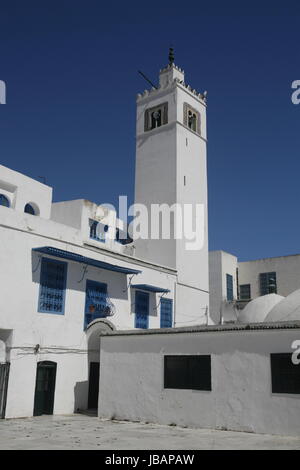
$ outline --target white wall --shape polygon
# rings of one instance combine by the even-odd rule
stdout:
[[[102,336],[100,342],[101,349],[99,411],[99,417],[147,421],[165,424],[264,433],[288,435],[300,435],[300,395],[272,394],[271,385],[270,353],[281,352],[291,352],[291,342],[300,337],[300,326],[294,330],[268,330],[173,333],[131,334],[114,334],[110,336]],[[163,367],[164,355],[210,354],[212,367],[212,391],[180,390],[164,389],[164,374]]]
[[[150,233],[148,239],[135,240],[136,254],[139,258],[147,260],[176,269],[178,274],[178,287],[176,297],[178,322],[188,321],[188,325],[203,323],[203,314],[209,306],[208,257],[207,194],[206,143],[206,106],[203,100],[187,86],[173,79],[184,80],[183,72],[174,66],[160,72],[160,88],[137,96],[137,134],[136,157],[135,192],[135,204],[144,204],[148,209],[148,214],[151,214],[151,205],[167,205],[171,207],[177,203],[183,210],[185,204],[193,205],[193,225],[191,229],[195,230],[196,213],[195,208],[196,204],[201,205],[205,211],[201,227],[201,238],[197,247],[194,240],[188,240],[185,232],[182,239],[174,240],[173,227],[171,222],[171,239],[150,239]],[[168,123],[150,131],[144,131],[145,110],[166,102],[168,103]],[[201,131],[199,135],[185,127],[183,113],[184,103],[187,103],[199,112],[200,117]],[[193,242],[195,249],[190,249],[187,245]]]
[[[209,251],[209,261],[210,309],[210,324],[217,324],[236,320],[236,315],[234,305],[227,302],[227,289],[226,274],[233,276],[233,295],[234,299],[237,299],[237,280],[236,276],[237,258],[231,254],[221,251]]]
[[[0,194],[4,194],[10,200],[11,210],[15,210],[20,212],[24,212],[25,204],[30,203],[37,206],[40,217],[46,219],[50,219],[52,196],[52,188],[43,184],[24,175],[8,168],[0,164]]]
[[[244,262],[239,262],[239,284],[251,284],[251,297],[252,299],[260,296],[259,275],[261,273],[272,272],[276,272],[277,282],[277,292],[279,295],[286,296],[300,288],[300,255],[292,255],[290,256],[285,256],[272,258],[268,258]]]
[[[115,241],[116,235],[116,228],[123,228],[124,223],[116,217],[116,211],[101,205],[98,205],[87,200],[79,199],[80,200],[65,201],[52,204],[51,217],[52,220],[75,228],[80,230],[83,243],[96,248],[115,251],[121,253],[128,251],[125,246]],[[101,222],[104,225],[108,225],[109,228],[106,237],[105,242],[103,242],[90,238],[90,220]]]
[[[123,274],[89,266],[84,276],[83,265],[76,262],[68,261],[66,298],[64,315],[38,313],[38,304],[41,261],[38,253],[32,251],[33,248],[48,246],[76,253],[105,262],[143,271],[133,279],[135,284],[150,284],[171,290],[167,297],[175,299],[176,273],[169,269],[160,268],[117,253],[102,252],[94,247],[84,246],[80,230],[52,221],[0,206],[0,258],[1,262],[0,281],[2,287],[0,299],[0,329],[4,332],[13,332],[7,351],[11,362],[6,411],[6,417],[31,416],[33,412],[36,366],[38,361],[45,360],[57,361],[57,378],[54,413],[72,413],[77,407],[82,408],[86,407],[87,401],[89,346],[84,324],[86,279],[107,283],[108,293],[116,309],[116,314],[108,319],[119,329],[134,328],[135,313],[134,308],[134,290],[128,287],[130,277]],[[150,294],[151,302],[149,328],[160,327],[160,310],[156,308],[159,303],[160,294]],[[61,354],[56,354],[53,348],[61,348]],[[33,348],[40,344],[39,352],[35,353]]]

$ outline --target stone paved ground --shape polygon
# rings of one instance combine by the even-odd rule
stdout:
[[[96,417],[76,414],[71,416],[45,416],[30,418],[6,420],[0,420],[0,449],[75,449],[134,450],[147,449],[151,450],[212,449],[300,449],[300,437],[291,437],[264,435],[238,432],[183,428],[172,426],[102,420]]]

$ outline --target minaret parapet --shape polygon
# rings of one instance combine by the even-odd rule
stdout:
[[[168,89],[174,86],[179,85],[184,88],[197,99],[205,103],[207,99],[207,92],[201,93],[194,89],[189,85],[185,83],[184,78],[184,70],[178,66],[174,62],[174,52],[173,48],[170,48],[169,55],[169,61],[168,65],[160,70],[159,77],[159,84],[157,88],[153,87],[149,90],[145,90],[142,94],[137,94],[137,101],[147,98],[150,94],[153,95],[160,92]]]

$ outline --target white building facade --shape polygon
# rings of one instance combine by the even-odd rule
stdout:
[[[160,73],[160,88],[137,98],[137,117],[136,203],[144,204],[148,209],[153,204],[202,204],[203,242],[200,250],[188,252],[182,240],[132,240],[115,211],[82,199],[52,203],[52,188],[0,165],[0,258],[1,262],[0,331],[0,417],[12,418],[44,414],[69,414],[75,411],[97,407],[99,380],[99,333],[108,330],[167,328],[208,322],[208,306],[207,198],[206,193],[206,106],[204,97],[183,83],[183,73],[173,63]]]
[[[114,332],[101,337],[101,353],[99,417],[158,423],[162,424],[261,433],[300,436],[300,365],[293,365],[291,359],[293,342],[299,340],[300,330],[300,321],[291,323],[233,326],[225,325],[175,329],[167,331],[148,331]],[[113,367],[114,375],[110,372]]]
[[[210,251],[209,256],[210,290],[210,322],[216,324],[237,321],[241,310],[253,299],[270,294],[276,294],[283,297],[286,297],[296,290],[300,289],[300,254],[293,255],[260,259],[251,261],[239,262],[236,256],[223,251]]]

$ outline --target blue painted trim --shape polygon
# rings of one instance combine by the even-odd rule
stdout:
[[[67,278],[68,264],[65,262],[55,260],[51,258],[49,258],[43,257],[42,259],[40,271],[40,285],[39,289],[38,306],[37,311],[40,313],[63,315],[65,314],[65,304],[66,294]],[[42,280],[42,276],[43,262],[49,262],[64,265],[64,280],[63,293],[62,310],[61,312],[45,310],[41,308],[40,307],[40,303],[42,290],[42,286],[41,282]]]
[[[168,289],[162,288],[150,285],[144,284],[134,284],[136,285],[131,285],[131,288],[137,289],[150,292],[157,293],[168,293],[171,291]]]
[[[74,253],[52,247],[43,247],[39,248],[34,248],[33,251],[40,253],[49,255],[53,256],[67,260],[73,261],[107,270],[127,274],[137,274],[141,273],[141,271],[123,267],[100,261],[93,259]]]
[[[149,302],[150,298],[149,293],[137,290],[135,294],[135,328],[142,329],[148,329],[149,327]],[[147,296],[147,307],[146,322],[146,326],[142,327],[141,326],[137,326],[138,317],[139,313],[137,311],[137,298],[140,294],[141,295]]]
[[[165,298],[160,300],[160,328],[172,328],[173,326],[173,301],[174,300]],[[170,312],[170,321],[168,326],[162,324],[162,313],[163,305],[167,305],[165,304],[171,305]]]
[[[88,288],[91,288],[92,286],[96,287],[100,287],[100,286],[104,288],[106,295],[108,294],[107,285],[108,284],[92,280],[87,279],[86,282],[85,299],[84,318],[84,330],[86,330],[86,329],[90,323],[96,319],[101,318],[105,318],[108,316],[106,315],[97,316],[87,323],[86,315],[90,314],[90,312],[88,312],[88,298],[87,294]]]

